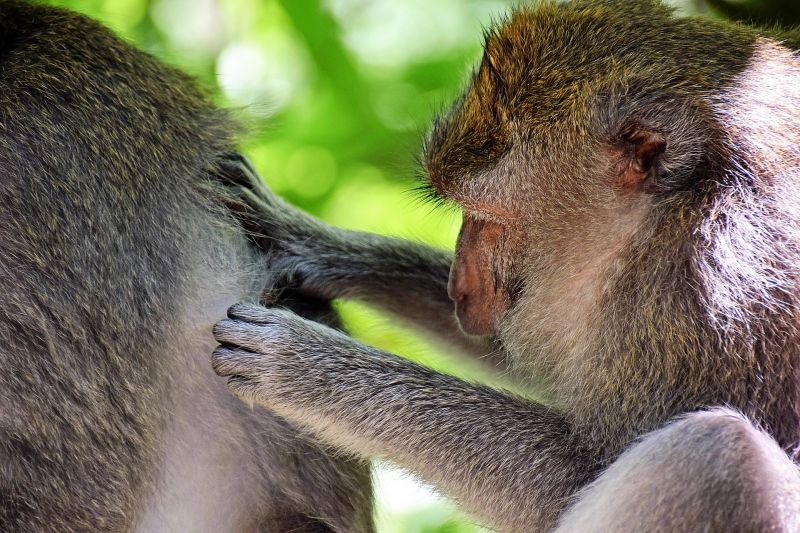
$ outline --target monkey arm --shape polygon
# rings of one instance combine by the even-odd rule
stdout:
[[[452,260],[452,253],[408,241],[371,234],[340,230],[331,228],[329,236],[312,244],[314,251],[306,255],[310,260],[297,265],[297,276],[306,290],[332,298],[352,298],[376,307],[429,334],[435,339],[475,358],[490,370],[504,372],[507,368],[505,353],[490,338],[471,336],[461,332],[452,303],[447,293],[448,274]]]
[[[229,387],[246,401],[261,404],[306,427],[331,444],[361,455],[386,458],[414,471],[456,497],[468,510],[504,531],[541,531],[550,529],[573,493],[593,476],[598,461],[579,441],[562,415],[545,406],[443,375],[361,344],[336,331],[305,320],[289,312],[239,304],[228,311],[231,318],[216,325],[214,333],[221,346],[214,352],[213,363],[218,374],[229,377]]]
[[[231,154],[222,161],[219,173],[231,196],[229,206],[256,245],[263,251],[272,271],[285,271],[300,292],[327,299],[340,298],[357,299],[393,315],[463,353],[467,353],[493,371],[505,371],[507,366],[504,353],[491,339],[466,335],[459,328],[452,303],[447,294],[447,283],[453,253],[409,241],[331,227],[290,205],[275,195],[266,187],[258,174],[241,155]]]

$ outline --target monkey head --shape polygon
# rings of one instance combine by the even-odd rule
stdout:
[[[737,86],[760,42],[751,29],[718,26],[712,20],[675,17],[670,9],[654,2],[583,3],[579,1],[518,10],[486,34],[483,56],[464,95],[434,125],[424,147],[426,177],[433,196],[456,203],[464,213],[449,285],[462,329],[471,334],[494,334],[525,352],[526,345],[563,354],[604,338],[603,328],[611,317],[627,320],[634,333],[615,332],[616,337],[650,336],[657,314],[656,296],[679,279],[681,299],[662,315],[703,313],[691,278],[702,268],[691,264],[702,245],[696,236],[724,182],[732,178],[738,140],[732,138],[731,107]],[[635,307],[642,306],[642,315],[619,316],[618,309]]]

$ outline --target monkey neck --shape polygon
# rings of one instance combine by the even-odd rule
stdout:
[[[584,309],[582,321],[567,320],[559,334],[533,339],[536,334],[515,332],[528,341],[517,344],[521,361],[536,360],[534,366],[557,404],[585,426],[586,432],[601,441],[626,443],[643,432],[660,426],[669,418],[696,409],[727,404],[736,407],[766,429],[786,450],[793,450],[800,441],[800,397],[798,393],[800,277],[800,128],[800,65],[787,49],[765,41],[759,42],[753,61],[732,86],[710,99],[719,130],[709,150],[721,158],[698,170],[694,189],[655,199],[650,213],[615,260],[620,267],[608,273],[594,305],[573,305],[573,313]],[[541,353],[529,354],[529,346],[541,347]],[[765,80],[773,80],[764,92]]]
[[[721,405],[734,406],[763,426],[789,452],[800,442],[800,401],[797,390],[797,370],[800,366],[798,318],[800,286],[800,204],[774,187],[766,189],[755,185],[751,188],[723,187],[701,199],[687,193],[682,207],[671,204],[655,222],[657,226],[649,235],[634,240],[620,259],[625,265],[602,293],[596,324],[577,332],[582,339],[593,338],[592,343],[577,343],[560,365],[552,366],[549,384],[557,403],[577,421],[585,421],[583,429],[601,442],[627,443],[641,433],[658,427],[671,417],[697,409]],[[707,205],[701,210],[695,205],[698,201]],[[651,239],[652,234],[663,236],[660,240]]]

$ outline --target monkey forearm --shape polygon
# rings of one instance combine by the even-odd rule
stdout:
[[[349,369],[349,378],[336,374],[337,383],[348,391],[343,398],[299,395],[276,409],[279,413],[307,427],[327,442],[364,456],[385,458],[417,473],[461,502],[465,509],[502,531],[550,531],[570,496],[591,478],[591,465],[577,451],[564,420],[543,406],[523,402],[482,387],[477,387],[407,365],[390,364],[378,356],[369,361],[371,377],[358,376],[365,370]]]
[[[462,352],[470,354],[492,370],[505,370],[506,362],[502,351],[492,344],[491,339],[466,335],[460,330],[454,311],[454,306],[447,293],[448,275],[453,253],[408,241],[373,234],[331,229],[328,237],[308,244],[313,249],[311,262],[302,264],[300,274],[303,284],[314,292],[333,298],[353,298],[379,308],[424,331]]]
[[[463,502],[468,509],[505,531],[540,531],[550,529],[571,494],[591,478],[596,461],[580,446],[566,421],[556,412],[544,406],[434,372],[404,360],[357,343],[343,335],[327,330],[309,329],[308,322],[286,312],[265,310],[259,314],[232,314],[259,321],[258,325],[231,319],[218,324],[217,339],[228,345],[241,346],[247,350],[223,346],[215,354],[215,367],[220,374],[232,376],[231,387],[242,397],[266,406],[314,431],[328,442],[365,456],[386,458],[414,470]]]
[[[309,258],[309,267],[318,269],[308,272],[304,283],[309,283],[321,292],[328,292],[330,296],[357,298],[412,319],[414,313],[407,308],[400,308],[405,303],[414,303],[414,307],[421,305],[439,314],[452,314],[453,305],[447,294],[448,276],[453,253],[412,242],[374,234],[328,228],[324,237],[308,244],[313,254]]]

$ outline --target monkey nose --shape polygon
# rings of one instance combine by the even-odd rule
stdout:
[[[456,295],[455,286],[452,275],[448,278],[447,291],[448,297],[453,301],[457,301]]]
[[[463,301],[466,296],[466,291],[464,290],[463,283],[459,283],[459,278],[456,271],[456,263],[454,262],[451,266],[448,279],[447,290],[448,297],[454,302],[457,303]]]

